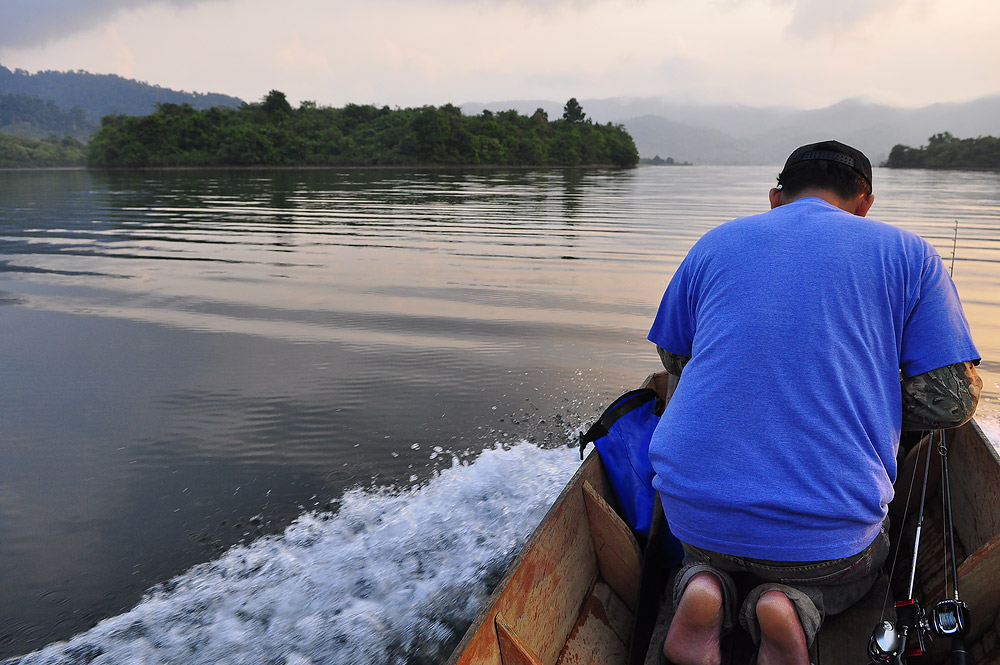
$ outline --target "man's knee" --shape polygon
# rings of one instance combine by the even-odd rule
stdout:
[[[744,602],[740,614],[740,622],[750,634],[755,642],[759,642],[761,638],[761,627],[757,613],[762,610],[776,614],[786,613],[789,606],[793,610],[804,633],[807,645],[811,645],[822,624],[824,616],[821,600],[812,598],[801,590],[784,584],[768,583],[757,587],[750,592]]]

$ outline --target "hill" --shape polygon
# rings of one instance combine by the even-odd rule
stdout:
[[[86,140],[96,129],[96,125],[87,119],[83,110],[78,105],[66,112],[50,100],[46,101],[34,95],[20,94],[0,94],[0,132],[23,138],[38,139],[53,135],[61,137],[71,136],[79,140]]]
[[[96,128],[103,116],[111,114],[144,115],[154,112],[158,103],[187,104],[196,109],[205,109],[213,107],[239,107],[243,102],[240,98],[214,93],[194,93],[174,90],[110,74],[92,74],[82,70],[71,72],[43,71],[32,74],[20,69],[12,71],[0,65],[0,93],[7,95],[24,95],[33,96],[43,101],[51,101],[61,110],[69,112],[75,107],[80,107],[86,120]]]

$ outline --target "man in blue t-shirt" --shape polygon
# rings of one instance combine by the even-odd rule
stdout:
[[[800,147],[790,155],[770,195],[770,212],[732,221],[707,232],[690,251],[668,285],[649,335],[668,371],[681,377],[651,441],[650,457],[670,530],[685,544],[685,562],[673,589],[676,612],[663,648],[665,660],[682,665],[716,665],[721,661],[720,635],[736,623],[736,598],[730,572],[748,572],[761,582],[739,607],[739,621],[759,644],[758,664],[808,664],[808,649],[825,615],[842,611],[865,595],[878,576],[889,547],[884,523],[896,473],[896,454],[901,430],[956,427],[972,417],[982,384],[973,367],[980,361],[954,285],[935,248],[913,233],[864,218],[873,202],[871,163],[860,151],[833,140]]]

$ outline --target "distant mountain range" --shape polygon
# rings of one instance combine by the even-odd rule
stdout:
[[[834,138],[859,147],[877,164],[885,160],[894,145],[922,146],[934,134],[948,132],[961,139],[1000,134],[1000,94],[964,103],[943,103],[915,109],[898,108],[849,100],[822,109],[802,110],[781,107],[713,106],[672,103],[652,98],[579,99],[586,115],[598,123],[610,122],[625,125],[643,158],[662,157],[697,164],[779,164],[798,144]],[[11,71],[0,65],[0,102],[0,131],[25,136],[63,135],[68,124],[75,128],[74,135],[85,139],[105,114],[145,115],[154,111],[157,103],[189,104],[199,109],[215,106],[236,107],[244,100],[221,94],[177,91],[113,75],[48,71],[31,74],[22,70]],[[510,109],[529,115],[541,107],[552,118],[561,117],[565,103],[544,99],[461,104],[463,113],[474,116],[487,109],[497,112]],[[28,95],[45,105],[45,113],[23,111],[32,107]],[[48,101],[68,115],[48,123],[40,117],[56,117]]]
[[[876,164],[883,162],[894,145],[903,144],[915,147],[926,144],[929,136],[947,131],[958,137],[1000,136],[1000,94],[963,103],[943,103],[915,109],[898,108],[849,100],[822,109],[804,110],[777,107],[715,106],[670,103],[655,99],[625,98],[578,100],[587,116],[600,123],[622,123],[632,136],[642,158],[657,156],[700,164],[780,164],[794,148],[805,143],[833,138],[858,147]],[[547,100],[520,100],[503,102],[462,104],[461,108],[466,114],[513,109],[526,114],[542,107],[552,118],[561,116],[564,104]]]
[[[23,70],[12,71],[0,65],[0,94],[6,103],[0,109],[0,117],[6,116],[7,122],[0,126],[0,131],[35,138],[52,133],[63,134],[64,121],[54,124],[43,118],[29,116],[22,118],[24,108],[31,108],[31,98],[52,103],[68,114],[76,107],[82,110],[83,116],[77,124],[87,127],[86,135],[99,126],[101,117],[114,113],[129,115],[145,115],[153,112],[157,103],[191,104],[195,108],[202,109],[217,106],[240,106],[244,100],[231,96],[214,93],[193,93],[173,90],[113,75],[93,74],[84,71],[68,72],[46,71],[31,74]],[[81,132],[69,132],[79,137]]]

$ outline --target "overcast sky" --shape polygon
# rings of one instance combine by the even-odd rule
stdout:
[[[116,74],[180,90],[225,93],[256,102],[274,88],[285,92],[294,104],[307,99],[332,107],[351,102],[396,106],[532,99],[655,97],[676,101],[819,108],[850,97],[908,107],[1000,94],[1000,0],[341,0],[0,0],[0,63],[9,69],[74,70]]]

